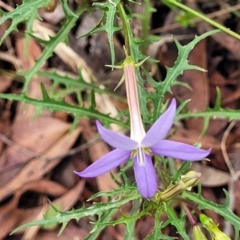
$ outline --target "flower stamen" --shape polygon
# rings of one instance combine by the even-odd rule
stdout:
[[[138,148],[137,149],[137,160],[140,166],[144,167],[145,165],[146,160],[145,153],[144,149],[140,147]]]

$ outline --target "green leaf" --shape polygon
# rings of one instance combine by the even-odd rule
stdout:
[[[105,89],[100,88],[97,84],[89,83],[85,82],[80,73],[78,79],[76,79],[72,78],[67,75],[60,75],[54,70],[53,70],[45,72],[41,71],[37,72],[38,77],[39,76],[43,76],[52,80],[53,81],[52,95],[50,92],[49,94],[52,98],[57,99],[61,98],[65,96],[70,93],[78,93],[82,91],[88,91],[95,90],[93,91],[99,93],[103,94],[106,94],[115,98],[121,101],[127,101],[122,97],[111,91],[109,91]],[[60,84],[61,85],[65,86],[65,90],[60,90],[59,89]],[[59,90],[58,91],[59,92],[53,91],[55,88]]]
[[[161,210],[157,209],[156,213],[155,214],[155,225],[152,233],[145,238],[144,240],[173,240],[178,238],[174,237],[167,236],[163,234],[162,233],[161,229],[163,228],[162,225],[162,221],[161,223],[160,219],[162,212]]]
[[[135,230],[135,229],[137,218],[133,219],[126,227],[127,227],[127,231],[125,231],[124,240],[129,240],[136,239]],[[140,199],[136,199],[138,200],[133,200],[132,203],[132,207],[130,212],[130,216],[135,216],[139,213],[142,202],[142,200]]]
[[[64,101],[57,101],[49,97],[43,85],[42,87],[43,99],[40,100],[31,98],[23,94],[19,95],[11,94],[0,94],[0,98],[11,100],[20,101],[24,103],[33,105],[35,106],[38,113],[45,109],[49,109],[51,111],[58,111],[62,112],[63,111],[74,115],[77,122],[81,117],[87,117],[102,120],[100,121],[111,123],[115,123],[126,128],[128,127],[128,125],[122,121],[118,120],[107,115],[101,113],[96,110],[89,109],[69,104]]]
[[[221,91],[218,86],[216,89],[216,99],[215,103],[214,110],[220,110],[221,108]]]
[[[114,197],[109,198],[109,201],[105,203],[94,203],[92,206],[88,207],[83,206],[82,208],[78,209],[72,209],[71,211],[63,212],[59,211],[58,214],[52,217],[27,223],[15,229],[11,234],[13,234],[27,227],[34,226],[42,226],[51,224],[55,223],[59,223],[62,224],[62,227],[59,234],[63,231],[67,224],[70,220],[74,219],[77,221],[82,218],[84,217],[97,215],[99,220],[105,213],[106,215],[104,216],[108,219],[109,216],[107,213],[110,211],[120,209],[121,206],[133,200],[141,198],[141,196],[136,189],[129,194],[129,190],[128,187],[123,187],[121,188],[122,192],[121,196],[118,195],[118,191],[116,196],[114,196],[116,190],[112,190],[111,192]],[[108,224],[108,220],[105,225],[101,223],[100,225],[102,226],[106,226]]]
[[[164,97],[166,93],[170,92],[171,90],[172,85],[176,82],[177,77],[182,74],[186,70],[193,69],[202,71],[206,71],[205,70],[197,66],[190,65],[188,62],[188,56],[191,51],[198,42],[207,37],[220,31],[218,30],[214,30],[207,32],[199,36],[195,36],[195,37],[191,42],[184,46],[182,46],[175,38],[175,42],[178,50],[178,55],[177,59],[174,64],[173,67],[169,68],[169,67],[166,68],[167,72],[165,80],[163,82],[157,83],[156,90],[156,94],[158,98],[153,99],[154,105],[154,121],[158,118],[161,112],[162,102]]]
[[[69,17],[57,34],[56,36],[52,37],[49,36],[49,41],[42,41],[45,46],[45,47],[40,58],[36,61],[34,66],[26,73],[21,75],[25,77],[25,83],[23,88],[22,93],[26,93],[30,82],[34,76],[40,69],[45,62],[52,56],[53,52],[57,45],[61,42],[66,42],[67,38],[69,32],[75,24],[78,18],[74,17]],[[77,15],[81,15],[85,10],[85,5],[81,5],[76,11],[75,14]],[[35,38],[33,34],[32,36]],[[37,41],[39,40],[37,37]]]
[[[44,214],[44,218],[50,218],[56,216],[61,209],[62,211],[62,208],[61,203],[57,203],[54,205],[50,203],[50,204],[45,215]],[[51,223],[53,224],[44,225],[42,226],[46,229],[53,229],[59,224],[57,223]]]
[[[192,162],[188,161],[184,161],[186,162],[183,162],[181,166],[176,173],[172,178],[171,181],[174,182],[178,182],[181,178],[182,175],[188,171],[192,164]]]
[[[200,112],[193,112],[181,113],[177,115],[175,119],[178,121],[183,119],[192,118],[199,118],[197,117],[210,118],[214,119],[221,118],[228,119],[229,121],[237,119],[240,119],[240,110],[232,109],[224,109],[222,108],[218,110],[216,110],[213,108],[208,108],[207,110]]]
[[[185,220],[185,216],[183,216],[179,218],[174,210],[171,205],[168,205],[166,208],[167,213],[168,217],[168,218],[167,222],[175,226],[178,232],[183,238],[185,240],[190,240],[190,239],[186,232]]]
[[[92,34],[103,31],[106,31],[108,36],[108,40],[110,48],[111,56],[111,65],[114,65],[115,63],[115,57],[114,42],[113,38],[114,32],[118,31],[122,28],[114,26],[114,22],[117,9],[117,4],[119,4],[120,0],[108,0],[107,2],[103,3],[93,3],[93,6],[98,7],[98,8],[103,10],[103,15],[100,21],[97,25],[97,26],[92,29],[88,34]],[[99,25],[102,24],[102,26]]]
[[[66,17],[69,18],[71,16],[78,18],[78,15],[73,12],[72,11],[69,7],[68,4],[68,0],[61,0],[62,2],[63,11],[64,11]]]
[[[33,16],[36,18],[40,18],[38,13],[38,9],[47,6],[47,4],[51,2],[51,0],[33,0],[35,1],[29,0],[23,0],[22,4],[17,6],[13,11],[9,12],[0,11],[1,18],[0,19],[0,25],[6,21],[7,20],[11,20],[12,22],[10,27],[8,27],[0,40],[0,45],[1,45],[3,41],[11,32],[15,30],[17,31],[17,27],[19,23],[27,21],[29,18],[33,18]]]
[[[31,35],[29,34],[25,34],[24,43],[24,58],[27,59],[29,48],[29,44]],[[26,23],[26,33],[31,32],[32,27],[34,22],[36,18],[34,15],[31,15]]]
[[[205,134],[209,126],[210,120],[210,118],[207,118],[207,117],[202,120],[204,120],[203,123],[203,127],[202,131],[200,135],[200,138]]]
[[[224,217],[225,220],[233,225],[235,229],[235,240],[238,240],[239,238],[240,226],[240,218],[232,212],[232,211],[229,206],[230,199],[228,194],[227,191],[224,190],[226,197],[226,201],[224,205],[217,204],[205,199],[199,194],[193,193],[194,192],[189,192],[187,191],[183,192],[182,197],[183,197],[192,201],[198,205],[200,210],[205,209],[209,209],[217,213],[223,217]]]
[[[93,228],[87,237],[84,238],[84,240],[96,240],[97,238],[100,233],[106,226],[105,224],[99,224],[95,223]],[[100,217],[98,220],[99,223],[103,223],[108,222],[113,218],[115,213],[116,213],[117,209],[114,208],[109,210],[101,216]]]

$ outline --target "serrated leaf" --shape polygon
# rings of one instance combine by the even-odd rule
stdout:
[[[96,198],[101,197],[106,197],[111,198],[115,196],[118,196],[118,198],[123,194],[130,194],[131,192],[135,193],[137,190],[136,185],[135,187],[132,183],[132,186],[127,186],[122,185],[121,188],[112,190],[113,191],[107,192],[102,192],[104,191],[98,192],[96,193],[91,196],[87,201],[91,201]]]
[[[192,162],[186,161],[184,162],[183,162],[181,166],[176,173],[171,179],[172,182],[178,182],[181,178],[182,175],[188,171],[192,164]]]
[[[56,216],[62,209],[61,203],[56,203],[55,205],[51,204],[50,205],[47,210],[44,216],[44,218],[50,218]],[[53,229],[59,224],[57,223],[52,223],[54,224],[43,225],[44,228],[47,229]]]
[[[224,119],[228,119],[229,121],[237,119],[240,119],[240,110],[232,109],[224,109],[222,108],[218,110],[216,110],[213,108],[208,108],[207,110],[199,112],[194,112],[180,113],[176,116],[176,120],[178,121],[182,119],[193,118],[197,118],[199,117],[217,119],[217,118]]]
[[[52,224],[57,222],[58,223],[62,224],[62,229],[61,227],[60,233],[63,231],[67,224],[70,220],[74,219],[78,221],[83,217],[97,215],[99,219],[103,214],[114,209],[118,209],[123,205],[135,199],[139,199],[142,196],[138,193],[137,189],[134,193],[130,194],[125,194],[120,197],[122,198],[114,199],[116,198],[111,199],[106,203],[94,203],[92,206],[88,207],[83,206],[82,208],[78,209],[72,209],[71,211],[63,212],[59,212],[57,215],[50,218],[44,218],[44,219],[31,222],[25,224],[15,229],[11,234],[15,233],[18,231],[27,227],[34,226],[40,226]],[[123,187],[122,190],[123,192],[126,191],[128,192],[128,188]]]
[[[40,84],[43,98],[43,100],[47,102],[48,101],[50,101],[50,99],[47,92],[43,83]]]
[[[181,102],[177,109],[177,114],[175,115],[178,115],[186,106],[191,100],[192,99],[188,99],[186,100],[182,102]]]
[[[59,75],[55,70],[51,70],[46,72],[40,71],[36,74],[39,76],[43,76],[48,78],[52,80],[53,82],[52,96],[48,94],[55,99],[56,99],[60,98],[70,93],[78,93],[82,91],[90,90],[94,90],[94,92],[96,92],[109,95],[121,101],[125,101],[125,98],[122,97],[111,91],[109,91],[105,89],[101,89],[98,85],[91,83],[91,84],[84,81],[80,74],[78,79],[74,79],[70,77],[67,75]],[[66,89],[66,91],[62,91],[60,90],[57,92],[53,92],[53,89],[57,88],[59,89],[59,85],[64,85]]]
[[[22,93],[26,93],[30,82],[34,76],[40,69],[47,59],[51,57],[53,53],[54,50],[59,43],[62,42],[66,41],[69,32],[75,24],[78,18],[74,17],[69,17],[58,32],[56,36],[53,37],[49,36],[49,41],[43,41],[45,47],[39,59],[35,61],[35,65],[28,72],[24,74],[21,75],[25,77],[25,81]],[[81,15],[85,10],[85,5],[83,4],[75,11],[76,15]],[[34,34],[33,37],[35,38]]]
[[[129,240],[136,239],[135,229],[136,225],[137,219],[132,220],[130,223],[129,223],[127,227],[127,231],[125,231],[124,240]],[[141,199],[136,199],[138,200],[133,200],[132,203],[132,207],[130,212],[130,216],[132,216],[138,214],[140,212],[142,201]]]
[[[203,127],[202,131],[200,135],[200,138],[205,134],[209,126],[210,120],[210,118],[207,118],[207,117],[203,119]]]
[[[199,194],[194,193],[185,191],[184,193],[183,191],[182,197],[186,198],[192,201],[198,205],[200,210],[205,209],[209,209],[219,214],[220,215],[234,227],[235,231],[235,239],[237,240],[239,236],[240,228],[240,218],[232,212],[232,211],[229,206],[230,201],[228,193],[224,190],[226,196],[226,200],[224,204],[223,205],[214,203],[210,201],[205,199]]]
[[[31,17],[32,19],[34,15],[35,18],[39,18],[38,10],[39,8],[47,6],[47,4],[51,2],[51,0],[33,0],[35,1],[29,0],[23,0],[22,4],[17,6],[14,10],[10,12],[6,12],[2,11],[0,13],[1,16],[0,21],[0,25],[6,21],[7,20],[11,20],[12,22],[10,27],[6,30],[4,34],[0,40],[0,45],[1,45],[3,41],[12,31],[17,30],[17,25],[22,22],[26,21]]]
[[[190,69],[196,69],[201,71],[205,71],[205,70],[199,67],[191,65],[188,62],[188,56],[191,51],[198,42],[207,37],[220,31],[218,30],[214,30],[207,32],[199,36],[195,36],[195,37],[191,42],[186,45],[182,46],[175,38],[175,43],[177,47],[178,51],[178,56],[172,68],[167,67],[166,70],[167,70],[166,77],[164,81],[157,84],[156,91],[156,93],[159,97],[158,101],[154,100],[154,110],[155,108],[154,115],[154,121],[158,118],[161,111],[162,102],[164,97],[167,92],[170,92],[172,86],[176,80],[179,75],[183,74],[184,71]]]
[[[220,110],[221,108],[221,91],[219,87],[217,87],[216,90],[216,99],[214,109],[216,110]]]
[[[68,223],[69,222],[63,222],[61,227],[57,236],[60,236],[66,227]]]
[[[73,12],[69,7],[68,4],[68,0],[62,0],[62,4],[63,10],[65,14],[65,15],[67,18],[71,16],[76,17],[74,18],[78,18],[78,15]]]
[[[128,127],[128,125],[121,121],[114,118],[111,118],[109,115],[103,114],[97,111],[97,110],[93,111],[92,109],[88,109],[86,108],[68,104],[64,101],[57,101],[53,99],[49,98],[48,94],[44,91],[44,98],[40,100],[31,98],[23,94],[19,95],[11,94],[0,94],[0,98],[18,101],[20,101],[24,103],[33,105],[41,111],[44,109],[48,109],[51,111],[58,111],[63,112],[61,111],[72,114],[77,117],[75,118],[86,117],[98,119],[104,122],[113,123],[115,123],[126,128]]]
[[[93,6],[97,7],[104,10],[103,13],[103,15],[101,19],[101,22],[89,32],[91,34],[103,31],[106,31],[108,36],[108,40],[110,48],[111,56],[111,65],[114,65],[115,63],[115,57],[114,42],[113,38],[114,32],[118,31],[122,28],[115,26],[114,22],[117,9],[117,5],[119,4],[120,0],[108,0],[107,2],[103,3],[93,3]],[[100,28],[100,23],[103,25]]]
[[[120,224],[124,224],[126,227],[128,232],[130,231],[129,227],[133,221],[134,222],[135,222],[143,216],[149,214],[149,215],[151,214],[143,211],[135,215],[131,215],[127,216],[122,213],[122,217],[116,220],[105,222],[100,221],[92,223],[95,224],[105,226],[114,226]]]
[[[27,59],[29,48],[30,36],[29,34],[25,34],[24,45],[24,58]],[[26,31],[24,32],[28,33],[28,32],[30,33],[32,29],[33,24],[36,18],[34,15],[31,15],[26,23]]]
[[[85,240],[93,240],[97,239],[97,238],[100,233],[106,226],[104,224],[100,225],[95,223],[94,226],[95,227],[91,230],[89,235],[88,236],[83,239]],[[118,210],[116,209],[112,209],[108,211],[100,217],[98,222],[106,222],[110,221],[113,217],[115,213]]]
[[[176,85],[182,86],[186,88],[190,91],[194,90],[192,88],[188,83],[182,82],[176,80],[174,84],[173,83],[174,87]]]
[[[145,238],[144,240],[172,240],[177,239],[176,237],[172,237],[162,234],[162,231],[161,230],[163,227],[161,222],[160,219],[162,211],[161,210],[157,210],[155,214],[155,225],[152,233]]]
[[[175,226],[178,232],[183,238],[185,240],[190,240],[190,239],[186,232],[185,220],[185,216],[183,216],[179,218],[176,214],[176,213],[172,207],[173,206],[167,206],[166,210],[167,212],[168,218],[167,222],[171,223],[170,224]]]

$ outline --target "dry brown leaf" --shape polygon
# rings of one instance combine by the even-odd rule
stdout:
[[[231,52],[234,57],[238,60],[240,60],[240,44],[239,40],[228,34],[224,32],[222,32],[215,34],[211,35],[211,39],[212,38],[221,45],[229,51]],[[201,34],[214,29],[211,26],[211,25],[206,22],[200,22],[198,25],[198,30]]]
[[[240,216],[240,203],[239,205],[240,201],[240,180],[238,180],[237,182],[236,180],[235,187],[235,195],[236,193],[235,205],[236,211],[238,216]]]
[[[76,128],[71,134],[67,133],[63,136],[46,151],[43,157],[52,160],[45,160],[42,158],[35,158],[30,161],[17,173],[15,177],[6,184],[0,188],[0,201],[1,201],[13,193],[18,189],[22,187],[27,183],[31,181],[35,181],[41,179],[43,175],[50,171],[53,168],[62,160],[58,158],[54,160],[54,158],[60,155],[65,154],[68,149],[72,146],[81,131],[81,128]]]
[[[224,172],[216,169],[212,167],[194,162],[191,168],[195,171],[199,172],[202,174],[200,179],[202,186],[207,187],[215,187],[219,186],[226,185],[228,184],[231,178],[229,174],[229,173]]]
[[[227,85],[236,85],[236,80],[228,79],[227,79],[221,74],[217,71],[214,71],[209,78],[210,84],[215,86],[216,88],[216,86],[221,87],[223,87]]]
[[[160,46],[156,46],[156,48],[152,50],[156,56],[159,61],[159,64],[163,67],[173,67],[175,61],[176,61],[178,54],[176,46],[174,42],[168,43],[168,41],[165,41],[163,40]],[[164,36],[164,39],[167,39],[167,36]],[[150,46],[151,48],[151,45]]]
[[[6,89],[10,87],[12,83],[12,79],[10,77],[6,76],[0,76],[0,92],[4,92]]]
[[[24,43],[25,39],[21,38],[17,38],[16,41],[16,53],[18,57],[22,64],[22,67],[28,69],[32,68],[35,64],[35,60],[39,58],[41,55],[41,50],[40,46],[36,42],[36,41],[31,38],[30,39],[27,51],[27,57],[24,56]],[[27,91],[27,95],[30,97],[37,99],[41,99],[42,97],[42,93],[40,85],[42,82],[47,90],[50,86],[50,81],[44,77],[38,77],[34,76],[30,83],[28,88]],[[17,109],[17,113],[15,118],[15,122],[22,118],[32,120],[35,115],[36,108],[34,106],[26,104],[19,104]],[[41,116],[45,115],[46,116],[50,116],[50,112],[45,110],[41,114]]]
[[[211,189],[209,188],[203,187],[202,190],[202,196],[206,199],[216,203],[218,202],[219,204],[218,200]],[[219,223],[220,221],[220,216],[215,212],[211,210],[207,209],[205,209],[204,212],[208,217],[212,218],[215,223]]]
[[[48,203],[43,206],[25,210],[20,210],[16,208],[18,201],[20,197],[24,191],[29,190],[33,187],[33,184],[28,184],[28,188],[22,189],[17,192],[14,197],[12,201],[0,208],[0,225],[1,223],[0,239],[2,239],[11,231],[18,226],[31,221],[41,219],[50,205]],[[70,209],[75,203],[78,200],[79,196],[83,190],[85,182],[81,181],[74,187],[70,190],[66,192],[63,196],[53,201],[53,204],[61,204],[62,210],[66,211]],[[31,240],[36,238],[34,236],[40,228],[37,226],[26,230],[26,234],[23,238],[23,240]],[[56,182],[52,184],[57,184]]]
[[[14,144],[8,147],[2,155],[1,158],[1,164],[5,164],[1,166],[2,173],[0,176],[0,186],[4,184],[10,180],[19,170],[26,162],[32,158],[45,153],[52,146],[62,137],[68,133],[70,125],[57,119],[50,117],[41,116],[33,122],[31,122],[27,119],[20,119],[13,124],[12,129],[12,140]]]
[[[85,81],[89,83],[93,82],[97,82],[97,79],[93,73],[93,72],[90,67],[86,64],[85,60],[70,47],[65,44],[66,43],[61,42],[55,47],[54,51],[61,59],[64,63],[71,67],[74,71],[78,73],[81,69],[81,74],[84,80]],[[96,106],[99,111],[103,113],[110,114],[110,116],[115,117],[118,115],[118,111],[111,100],[111,99],[108,95],[95,93],[95,96]],[[55,36],[55,33],[51,30],[43,26],[40,21],[36,20],[35,20],[33,24],[33,29],[35,36],[36,36],[44,40],[49,40],[49,36]],[[114,124],[111,125],[111,126],[113,130],[117,131],[121,131],[121,130],[118,125]],[[103,85],[99,85],[100,89],[105,87]]]
[[[209,85],[208,78],[206,72],[199,71],[195,70],[188,70],[184,72],[182,78],[182,82],[187,83],[192,89],[191,91],[185,87],[181,87],[180,97],[184,100],[192,99],[187,105],[188,110],[192,112],[204,111],[208,107],[209,101]],[[204,39],[194,47],[189,56],[189,60],[190,64],[198,66],[204,69],[208,68],[207,67],[206,48],[206,40]],[[187,119],[186,122],[190,129],[194,129],[201,133],[203,126],[203,118],[195,118],[193,119]]]
[[[22,215],[19,209],[17,209],[18,199],[19,201],[20,195],[23,193],[20,191],[18,191],[15,195],[11,201],[1,207],[0,208],[0,224],[1,228],[0,235],[0,239],[3,239],[3,237],[7,236],[13,227],[19,222]]]
[[[78,184],[71,189],[65,194],[59,198],[53,201],[52,204],[61,206],[61,211],[66,211],[72,208],[72,207],[76,202],[79,198],[84,189],[85,183],[85,181],[81,180],[83,181],[78,182]],[[27,222],[33,221],[34,220],[38,220],[42,219],[47,210],[51,205],[47,203],[44,206],[35,208],[36,209],[29,209],[25,211],[24,217],[19,224],[21,225]],[[40,227],[39,226],[35,226],[27,229],[24,234],[22,240],[28,239],[35,239],[35,237]]]
[[[31,190],[34,191],[57,197],[58,196],[60,196],[64,194],[68,191],[68,189],[56,182],[46,179],[40,179],[39,181],[31,182],[27,183],[21,190],[22,192]]]
[[[188,130],[181,128],[176,128],[176,131],[174,135],[171,139],[176,141],[185,143],[189,144],[200,143],[202,144],[203,148],[207,149],[211,148],[213,150],[220,150],[221,148],[220,143],[217,139],[210,135],[206,134],[200,139],[199,136],[199,132],[194,130]]]
[[[22,68],[29,69],[34,66],[36,60],[40,57],[42,52],[40,46],[38,45],[34,39],[30,38],[29,41],[27,52],[27,56],[24,56],[24,43],[25,39],[23,38],[17,38],[15,44],[16,42],[16,52],[18,57],[21,62],[21,64]]]
[[[90,157],[93,162],[97,161],[99,158],[103,156],[109,152],[109,149],[106,144],[102,141],[99,142],[89,147],[89,153]],[[111,176],[109,172],[104,174],[97,177],[97,181],[99,189],[99,191],[111,191],[114,187],[114,189],[119,188],[117,184],[113,181]],[[96,130],[93,130],[90,125],[88,120],[84,119],[80,119],[80,125],[82,126],[83,132],[83,137],[84,137],[87,142],[97,134]],[[115,176],[116,172],[117,171],[113,170],[112,171],[112,172]],[[105,197],[104,200],[106,200]]]
[[[25,162],[29,159],[39,154],[44,154],[44,152],[69,131],[69,124],[53,118],[41,116],[32,122],[27,119],[22,119],[15,122],[12,127],[11,135],[11,139],[16,145],[12,146],[8,147],[5,153],[5,156],[7,165],[15,164],[21,162]],[[19,151],[20,150],[15,146],[17,145],[29,150],[33,153],[27,155],[23,152]]]
[[[147,235],[151,234],[154,229],[154,217],[152,216],[145,216],[145,217],[141,219],[138,223],[136,227],[136,231],[138,234],[138,239],[144,239]]]
[[[6,237],[17,224],[21,218],[22,216],[22,212],[18,209],[12,209],[14,210],[9,211],[6,216],[1,216],[0,221],[1,224],[0,239],[4,239],[4,237]]]
[[[24,47],[24,39],[20,39],[17,43],[17,54],[19,57],[24,67],[28,69],[32,67],[33,67],[34,64],[36,59],[41,56],[41,50],[39,46],[34,40],[30,39],[30,44],[28,47],[28,55],[27,60],[25,59],[23,51]],[[40,85],[41,83],[44,84],[44,85],[47,90],[50,86],[50,80],[44,77],[38,77],[34,76],[29,85],[27,91],[27,95],[30,97],[37,99],[41,99],[42,97],[42,93]],[[22,103],[18,105],[17,109],[17,113],[15,118],[15,122],[16,122],[20,119],[28,119],[30,122],[34,118],[36,110],[35,106],[27,104],[22,104]],[[44,110],[41,114],[41,116],[50,116],[50,112],[46,110]]]
[[[85,238],[89,233],[87,230],[80,226],[77,226],[77,225],[73,223],[69,223],[67,227],[66,227],[63,232],[59,237],[58,235],[59,229],[52,231],[42,231],[42,229],[34,239],[35,240],[55,240],[53,239],[60,240],[81,240]]]
[[[240,89],[239,88],[230,95],[225,98],[222,102],[222,104],[227,104],[237,100],[240,98]]]
[[[62,8],[62,3],[61,5],[59,1],[58,1],[57,5],[54,10],[55,11],[49,12],[44,9],[40,9],[39,12],[41,18],[54,25],[57,25],[61,20],[65,18],[65,16],[64,12]],[[53,27],[54,26],[49,26],[49,28]],[[57,0],[54,1],[57,2]]]
[[[1,111],[0,120],[0,153],[1,153],[4,151],[5,147],[5,139],[9,139],[5,136],[8,136],[11,128],[11,113],[10,109],[8,109]],[[3,166],[5,163],[5,159],[2,158],[2,154],[1,154],[0,159],[0,169],[2,164]],[[0,105],[1,107],[1,103]],[[10,106],[8,107],[10,108]]]
[[[19,200],[19,199],[23,193],[30,190],[44,193],[53,196],[59,196],[65,194],[68,190],[64,187],[57,183],[46,179],[43,179],[38,181],[34,182],[27,183],[24,187],[18,190],[11,201],[0,208],[0,225],[5,228],[3,228],[0,232],[0,239],[1,239],[9,233],[13,228],[22,218],[22,214],[20,210],[17,207]]]

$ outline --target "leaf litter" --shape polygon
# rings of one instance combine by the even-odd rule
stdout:
[[[80,180],[74,176],[69,177],[73,180],[54,181],[52,176],[59,173],[70,175],[69,169],[76,168],[80,171],[103,155],[112,150],[103,142],[89,143],[96,135],[96,129],[92,121],[82,117],[73,131],[70,135],[71,122],[67,119],[73,117],[66,114],[63,118],[45,109],[35,120],[36,109],[32,106],[18,103],[16,104],[11,101],[1,101],[0,136],[1,141],[0,172],[0,222],[1,226],[0,239],[14,239],[7,236],[12,230],[21,224],[33,220],[41,219],[50,207],[47,199],[51,200],[52,204],[62,210],[68,210],[82,205],[84,201],[97,191],[108,191],[119,186],[112,179],[109,173],[98,177],[94,179]],[[180,96],[184,99],[192,98],[186,107],[192,111],[203,111],[215,105],[216,97],[216,87],[219,87],[222,96],[221,103],[223,107],[235,109],[239,108],[239,86],[238,82],[239,74],[238,69],[240,56],[237,50],[239,42],[224,33],[219,33],[199,43],[190,54],[189,59],[190,63],[205,68],[209,72],[187,71],[178,80],[189,85],[192,91],[182,86],[175,86],[172,90],[172,96]],[[208,123],[208,128],[204,135],[200,137],[204,124],[201,118],[187,119],[177,124],[172,130],[174,134],[173,140],[180,141],[191,144],[199,142],[206,148],[212,148],[211,162],[206,164],[194,164],[192,169],[198,169],[202,174],[203,196],[218,203],[224,202],[224,195],[219,193],[219,188],[227,188],[232,180],[222,153],[221,142],[229,122],[224,119],[211,119]],[[70,32],[70,47],[61,42],[54,50],[55,54],[41,67],[43,71],[56,69],[64,74],[78,74],[80,69],[84,80],[90,83],[95,82],[100,88],[106,87],[99,79],[110,81],[109,77],[112,73],[99,61],[93,61],[102,57],[99,51],[99,43],[105,49],[109,48],[104,34],[96,34],[91,38],[85,38],[82,45],[75,37],[74,32]],[[31,68],[42,53],[42,47],[31,38],[28,45],[27,59],[24,55],[24,46],[23,31],[9,35],[4,42],[4,47],[0,51],[0,61],[2,65],[0,80],[0,92],[20,93],[22,85],[22,79],[17,76],[16,72]],[[151,28],[165,27],[162,36],[167,36],[168,40],[158,45],[151,45],[154,49],[155,57],[161,62],[157,65],[160,70],[155,70],[155,76],[159,81],[165,77],[164,65],[171,66],[176,58],[177,52],[169,35],[173,34],[180,37],[180,43],[188,42],[193,35],[208,31],[211,27],[200,21],[194,27],[184,28],[178,25],[176,29],[168,27],[176,21],[173,13],[169,8],[161,21],[156,20],[161,14],[162,3],[154,2],[157,12],[153,15]],[[56,238],[60,226],[48,230],[32,227],[18,234],[16,239],[83,239],[90,231],[88,220],[82,219],[80,223],[71,222],[60,237]],[[45,21],[35,20],[33,24],[34,34],[45,41],[54,35],[62,17],[59,2],[57,10],[58,21],[52,22],[52,13],[39,12]],[[240,169],[238,162],[239,150],[239,123],[229,132],[225,146],[237,173]],[[97,108],[100,112],[109,113],[114,117],[118,114],[118,106],[121,104],[107,95],[95,93],[95,100]],[[35,76],[30,85],[27,94],[32,97],[42,99],[42,94],[39,83],[43,83],[47,90],[52,86],[51,80],[45,77]],[[142,239],[150,234],[154,225],[153,218],[149,216],[138,221],[136,232],[137,239]],[[101,234],[101,239],[105,239],[111,235],[113,239],[123,239],[124,231],[119,227],[111,228]],[[231,207],[240,216],[239,200],[240,185],[238,179],[235,183],[235,190],[230,197],[235,200],[235,205]],[[69,158],[68,154],[75,145],[87,144],[87,148]],[[142,26],[136,21],[133,26],[135,33],[139,35]],[[121,38],[114,37],[114,43],[117,50],[121,45]],[[215,213],[207,213],[217,222],[224,224]],[[214,11],[209,4],[203,3],[201,10]],[[66,97],[72,104],[76,102],[75,96],[70,94]],[[110,56],[106,50],[103,61],[109,62]],[[237,28],[239,24],[236,17],[231,24]],[[112,125],[112,129],[116,131],[122,131],[117,125]],[[171,229],[165,228],[165,234],[172,234]],[[234,14],[229,12],[225,20],[230,19]],[[89,100],[84,100],[84,105],[90,105]],[[84,27],[77,23],[79,31]],[[220,3],[213,3],[218,7],[222,7]],[[94,21],[89,14],[86,18]],[[8,1],[15,4],[20,1]],[[125,211],[128,212],[130,208],[126,207]],[[117,92],[121,93],[121,87]],[[119,52],[119,56],[124,53]]]

